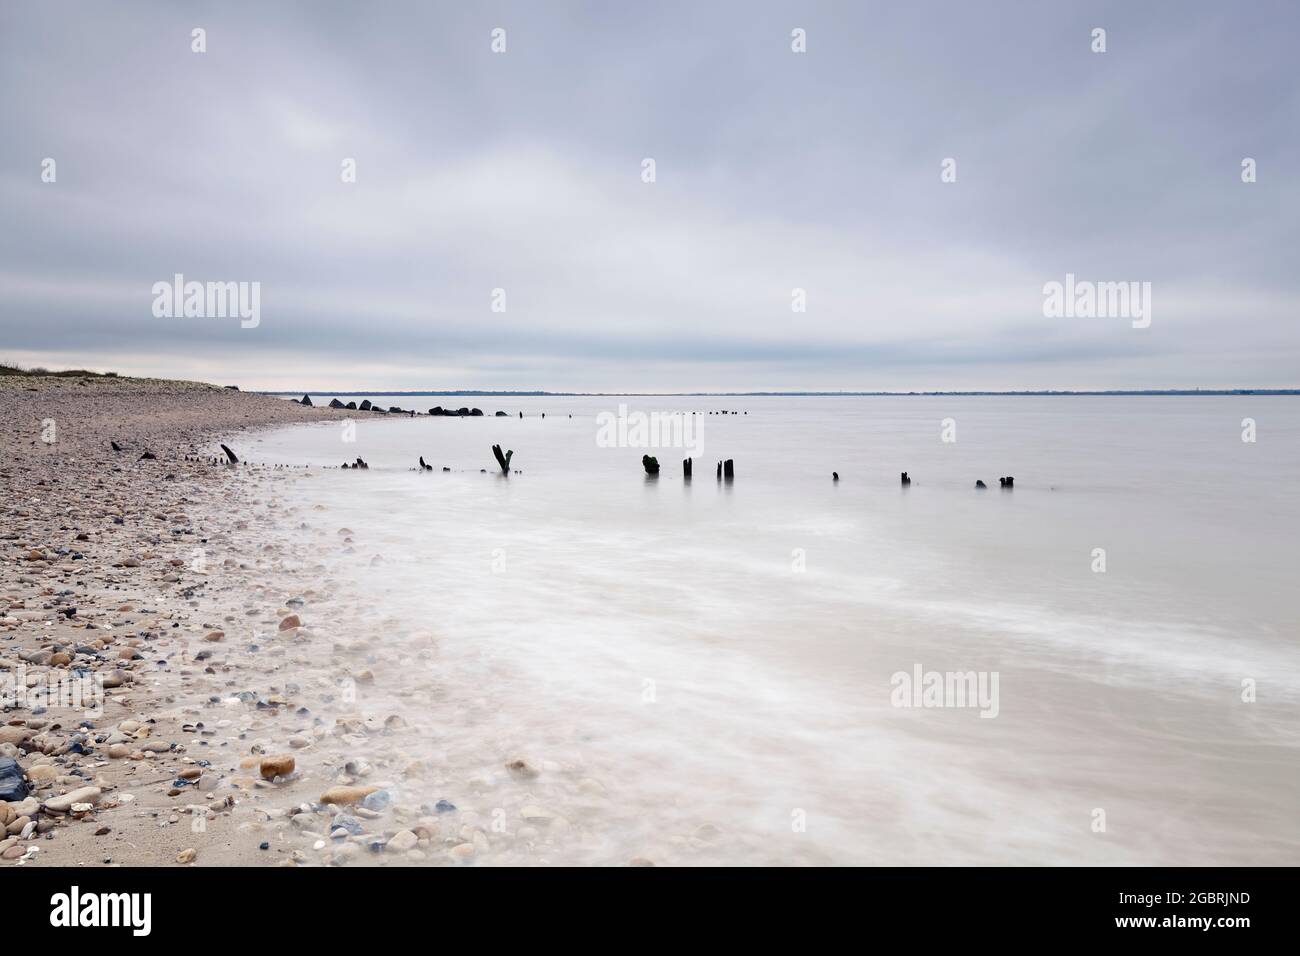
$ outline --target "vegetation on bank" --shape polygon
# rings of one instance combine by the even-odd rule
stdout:
[[[42,367],[26,367],[16,363],[2,362],[0,366],[0,376],[64,377],[82,377],[115,378],[119,375],[115,372],[98,372],[82,369],[61,370],[55,371]]]

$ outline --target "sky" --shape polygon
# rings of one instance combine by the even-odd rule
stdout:
[[[768,2],[612,3],[42,2],[1,1],[0,21],[0,361],[195,379],[262,389],[531,389],[596,391],[1300,387],[1300,72],[1294,47],[1300,16],[1295,2],[915,2],[891,4]],[[1123,315],[1046,315],[1044,287],[1075,281],[1151,283],[1147,325]],[[180,274],[188,281],[258,283],[257,325],[230,316],[166,314],[154,288]],[[1255,182],[1243,182],[1244,159],[1254,160]]]

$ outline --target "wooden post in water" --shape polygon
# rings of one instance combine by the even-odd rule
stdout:
[[[683,479],[688,482],[692,479],[692,475],[693,459],[689,457],[683,460]]]

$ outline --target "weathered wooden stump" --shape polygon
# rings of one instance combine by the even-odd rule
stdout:
[[[652,476],[658,476],[660,467],[656,457],[647,455],[643,455],[642,461],[646,474]]]
[[[725,481],[730,482],[734,480],[734,463],[732,459],[727,459],[723,464],[723,476]]]
[[[690,481],[692,477],[693,459],[690,457],[683,459],[683,479],[686,481]]]
[[[510,472],[510,464],[513,453],[513,450],[508,450],[503,454],[500,445],[494,444],[492,448],[495,457],[500,467],[503,474],[508,475]]]
[[[911,484],[911,480],[907,472],[901,472],[901,486],[907,486]]]

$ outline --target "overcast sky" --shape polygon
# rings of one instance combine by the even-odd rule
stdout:
[[[0,4],[0,360],[194,378],[261,388],[535,388],[561,390],[893,389],[1300,386],[1300,66],[1300,8],[1293,2],[1143,2],[673,3],[90,2]],[[1069,273],[1082,280],[1151,282],[1151,327],[1136,330],[1126,318],[1045,318],[1043,285]],[[260,325],[244,329],[236,318],[155,318],[152,285],[178,272],[188,280],[261,282]],[[1258,182],[1242,183],[1244,157],[1256,159]],[[956,159],[957,182],[941,182],[941,162]],[[340,181],[344,158],[356,159],[356,183]],[[793,29],[806,30],[806,54],[791,51]],[[192,29],[205,29],[207,52],[192,52]],[[1092,52],[1094,27],[1106,29],[1106,53]],[[807,312],[792,311],[793,289],[806,289]],[[506,52],[491,51],[493,29],[505,29]],[[55,159],[56,182],[42,182],[44,159]],[[492,311],[493,289],[505,289],[505,312]],[[654,158],[656,181],[643,182],[643,159]]]

